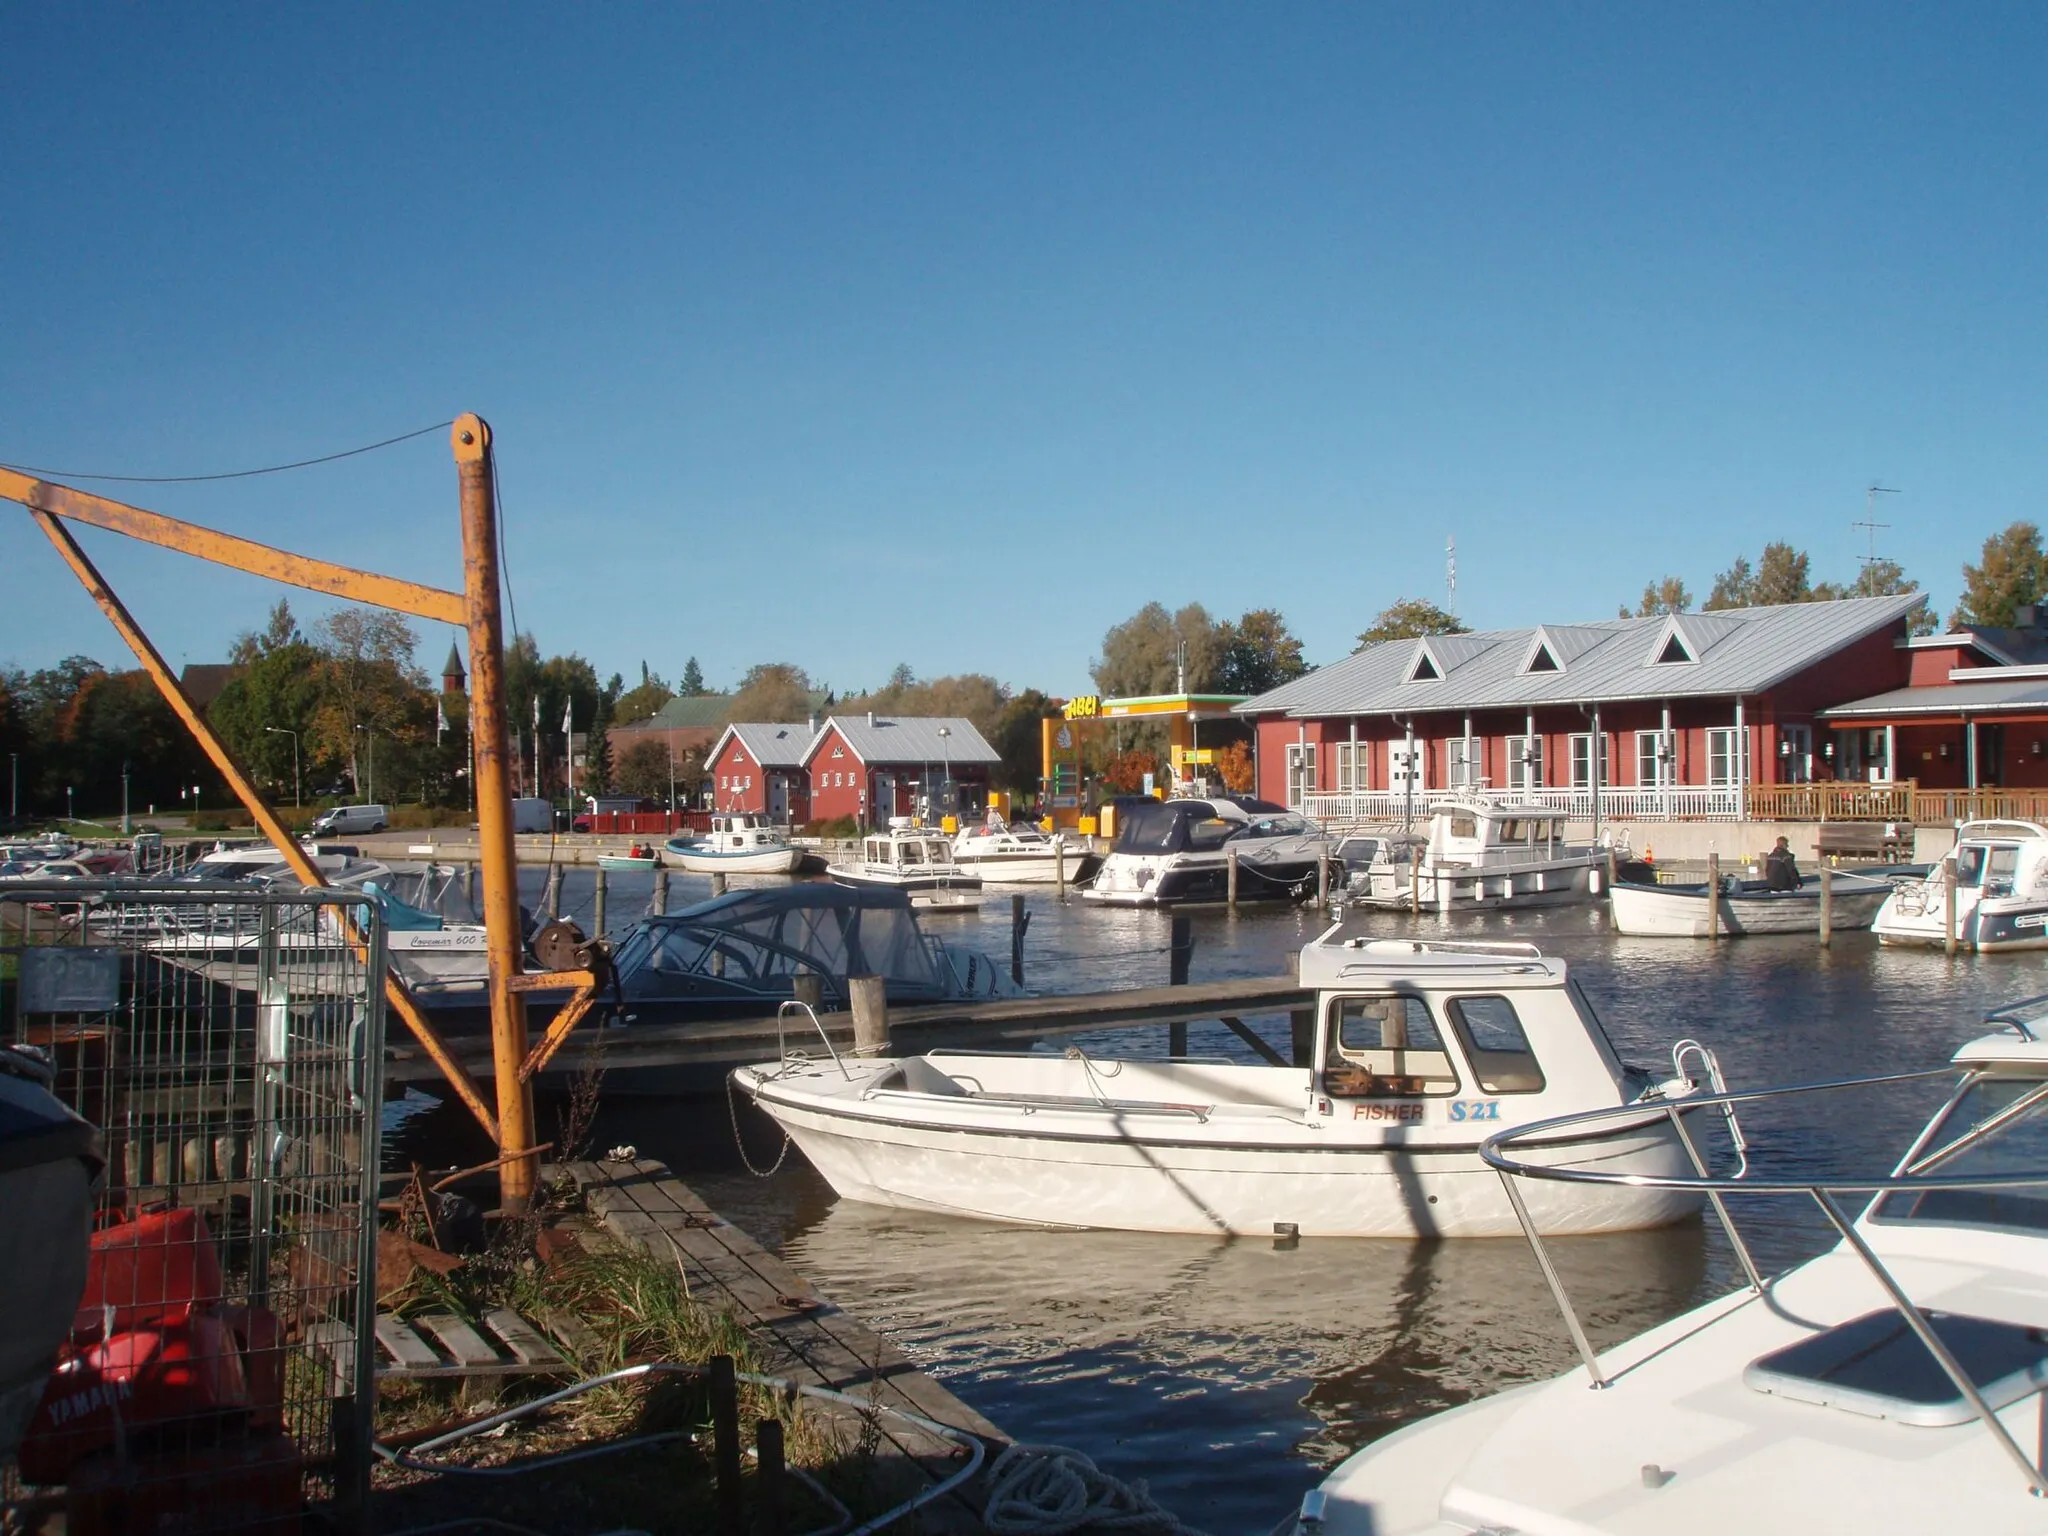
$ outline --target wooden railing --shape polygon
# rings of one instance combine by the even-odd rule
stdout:
[[[1915,804],[1918,791],[1914,782],[1823,781],[1810,784],[1750,785],[1747,795],[1747,819],[1761,821],[1815,822],[1835,820],[1863,820],[1919,822]]]
[[[2048,823],[2048,789],[1925,790],[1911,780],[1889,783],[1846,781],[1750,786],[1744,796],[1731,787],[1674,786],[1664,789],[1606,786],[1600,792],[1602,819],[1619,821],[1690,821],[1694,820],[1779,822],[1876,821],[1926,826],[1949,826],[1967,820],[2016,819]],[[1417,790],[1411,799],[1399,791],[1304,794],[1295,808],[1326,825],[1339,828],[1425,816],[1439,802],[1468,790]],[[1511,795],[1585,819],[1592,813],[1589,789],[1543,788]]]

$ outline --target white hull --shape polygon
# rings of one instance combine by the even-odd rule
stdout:
[[[730,853],[680,851],[671,846],[669,856],[683,871],[700,874],[793,874],[800,866],[805,856],[802,849],[790,846]]]
[[[1623,883],[1611,888],[1610,901],[1615,932],[1630,936],[1707,938],[1709,901],[1704,886],[1654,887]],[[1797,892],[1748,892],[1718,896],[1719,933],[1729,936],[1819,932],[1820,909],[1817,878]],[[1868,927],[1890,887],[1886,883],[1839,875],[1834,881],[1832,927],[1844,931]]]
[[[1600,894],[1605,854],[1582,858],[1486,868],[1420,866],[1416,879],[1421,907],[1440,912],[1499,907],[1523,907],[1571,903],[1593,899]],[[1347,886],[1342,894],[1346,903],[1404,910],[1419,901],[1411,892],[1409,870],[1395,866],[1371,870],[1359,883]]]
[[[914,1104],[923,1095],[887,1094],[838,1102],[771,1068],[747,1068],[735,1079],[781,1125],[842,1198],[1038,1226],[1271,1237],[1277,1223],[1292,1224],[1303,1237],[1515,1236],[1521,1231],[1497,1174],[1479,1161],[1477,1128],[1449,1133],[1438,1146],[1415,1140],[1344,1140],[1354,1122],[1308,1127],[1302,1119],[1236,1105],[1201,1122],[1171,1104],[1150,1109],[1003,1105],[969,1097]],[[1630,1230],[1667,1224],[1693,1214],[1699,1201],[1689,1194],[1547,1183],[1523,1192],[1543,1231],[1561,1234]],[[1556,1149],[1558,1160],[1637,1172],[1680,1173],[1684,1155],[1661,1116],[1610,1138]],[[896,1063],[848,1063],[873,1078]],[[959,1058],[958,1071],[972,1072],[972,1059]]]
[[[956,859],[963,871],[977,875],[987,884],[1054,884],[1060,879],[1059,869],[1052,853],[977,855],[956,851]],[[1086,853],[1070,849],[1064,854],[1064,875],[1068,882],[1076,881],[1087,857]]]

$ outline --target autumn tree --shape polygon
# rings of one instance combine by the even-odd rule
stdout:
[[[2048,552],[2044,552],[2040,529],[2032,522],[2016,521],[1984,542],[1979,564],[1963,566],[1964,588],[1960,602],[1948,621],[1951,630],[1967,625],[2007,627],[2015,623],[2018,608],[2039,602],[2048,590]]]
[[[1241,794],[1253,792],[1255,780],[1255,764],[1249,745],[1243,741],[1233,741],[1218,749],[1215,758],[1216,773],[1229,792]]]
[[[800,668],[790,663],[765,663],[749,668],[725,713],[730,721],[766,723],[799,723],[807,720],[812,712],[812,686],[807,674]]]
[[[1692,596],[1681,578],[1674,575],[1668,575],[1655,582],[1647,583],[1637,606],[1633,611],[1624,605],[1619,612],[1620,618],[1645,617],[1686,612],[1692,605]]]
[[[1228,694],[1262,695],[1305,674],[1309,669],[1302,655],[1302,643],[1288,631],[1284,618],[1276,609],[1254,609],[1220,627],[1221,651],[1214,680],[1218,691]]]
[[[1896,595],[1917,591],[1917,584],[1908,579],[1899,564],[1888,559],[1876,558],[1864,562],[1855,581],[1842,595],[1850,597],[1874,597]],[[1924,594],[1907,615],[1909,634],[1924,635],[1933,633],[1936,626],[1934,613]]]
[[[1469,628],[1459,618],[1426,599],[1404,597],[1382,611],[1368,629],[1359,635],[1358,649],[1390,640],[1416,638],[1432,635],[1469,633]]]
[[[1810,561],[1808,555],[1786,542],[1774,541],[1765,545],[1759,562],[1753,569],[1745,556],[1738,555],[1730,568],[1718,574],[1703,610],[1708,611],[1833,600],[1846,595],[1847,589],[1831,583],[1813,584],[1810,578]]]
[[[398,768],[391,753],[415,744],[421,703],[426,697],[426,679],[411,660],[418,638],[411,624],[400,614],[369,608],[342,608],[324,617],[314,628],[320,654],[318,703],[308,724],[312,754],[329,761],[350,763],[351,778],[359,793],[367,793],[366,757],[374,752],[389,768]]]

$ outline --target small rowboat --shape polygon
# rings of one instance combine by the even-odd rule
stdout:
[[[661,862],[661,855],[652,848],[636,845],[634,849],[626,853],[606,854],[600,855],[597,861],[599,868],[607,870],[644,870],[656,868]]]

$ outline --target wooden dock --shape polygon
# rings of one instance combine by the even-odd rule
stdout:
[[[808,1280],[714,1212],[660,1162],[582,1162],[563,1165],[581,1190],[587,1209],[610,1234],[681,1266],[693,1298],[742,1322],[764,1357],[764,1373],[876,1400],[977,1437],[987,1446],[990,1463],[1010,1442],[1002,1431],[922,1371],[893,1345],[816,1292]],[[962,1453],[956,1445],[886,1414],[874,1417],[882,1453],[931,1486],[959,1471]],[[979,1477],[918,1510],[914,1529],[978,1536],[985,1490]],[[821,1406],[816,1399],[805,1399],[808,1412]]]
[[[903,1055],[938,1049],[1018,1049],[1051,1037],[1143,1025],[1183,1025],[1192,1021],[1219,1020],[1246,1035],[1240,1019],[1253,1014],[1298,1013],[1313,1006],[1313,993],[1293,975],[1219,980],[1100,993],[1064,994],[891,1008],[887,1019],[892,1046]],[[775,1018],[750,1017],[675,1025],[637,1025],[603,1030],[606,1076],[641,1068],[695,1067],[717,1074],[731,1067],[776,1059],[779,1027]],[[397,1084],[436,1081],[439,1072],[410,1035],[397,1030],[388,1035],[386,1079]],[[481,1076],[488,1076],[492,1061],[488,1036],[455,1034],[448,1040],[458,1059]],[[550,1074],[572,1074],[581,1069],[586,1033],[581,1029],[551,1062]],[[819,1015],[836,1048],[849,1049],[854,1041],[851,1013]],[[804,1025],[782,1027],[791,1047],[817,1054],[823,1049],[815,1031]]]

